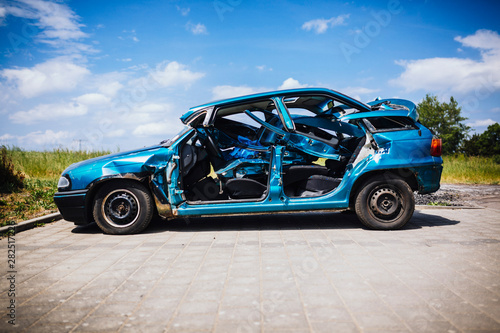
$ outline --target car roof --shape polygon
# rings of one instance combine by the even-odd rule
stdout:
[[[341,93],[330,89],[322,88],[302,88],[298,89],[294,89],[265,92],[219,100],[214,101],[193,107],[189,108],[191,109],[180,118],[185,124],[197,114],[213,108],[217,106],[218,107],[248,102],[255,100],[276,97],[297,97],[303,95],[325,95],[357,109],[363,112],[372,110],[370,106]]]

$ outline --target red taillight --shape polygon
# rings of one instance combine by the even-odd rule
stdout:
[[[442,154],[442,141],[441,139],[433,138],[432,140],[430,152],[431,156],[438,157],[440,157]]]

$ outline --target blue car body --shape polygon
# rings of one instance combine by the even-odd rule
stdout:
[[[410,101],[398,99],[376,100],[366,104],[330,89],[308,88],[263,93],[217,101],[192,108],[180,118],[186,126],[176,137],[155,146],[100,157],[73,164],[63,172],[54,200],[64,218],[77,224],[85,224],[95,221],[107,233],[128,233],[141,231],[149,221],[136,228],[131,228],[136,221],[152,216],[141,217],[139,213],[152,208],[156,214],[165,219],[187,216],[231,215],[320,210],[324,211],[352,209],[360,215],[365,210],[373,210],[370,214],[386,223],[375,225],[360,218],[368,226],[381,229],[391,229],[402,226],[406,221],[393,224],[396,218],[413,211],[412,203],[399,182],[403,181],[412,192],[431,193],[438,190],[442,168],[440,153],[435,151],[433,134],[419,122],[415,105]],[[112,182],[116,188],[131,186],[134,182],[141,185],[142,191],[153,204],[141,208],[140,195],[108,188]],[[388,179],[390,185],[377,187],[363,199],[363,190],[374,179]],[[121,216],[131,213],[137,214],[121,224]],[[355,206],[358,200],[360,208],[359,213]],[[103,227],[107,220],[112,227]],[[104,192],[118,193],[113,197]]]

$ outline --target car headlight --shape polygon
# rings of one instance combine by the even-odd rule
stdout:
[[[71,184],[71,183],[67,177],[65,176],[61,176],[58,182],[57,188],[58,186],[58,190],[68,190],[70,188]]]

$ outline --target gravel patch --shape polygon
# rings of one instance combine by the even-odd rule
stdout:
[[[415,201],[416,205],[448,206],[456,206],[477,207],[481,206],[481,203],[484,199],[500,197],[500,185],[462,185],[442,184],[440,190],[434,193],[422,195],[415,193]]]

